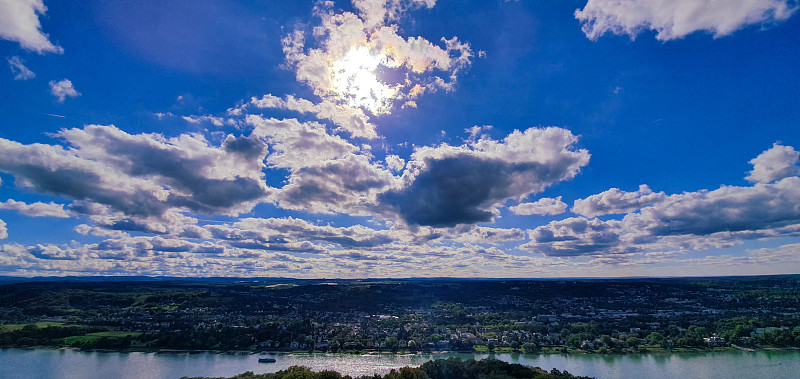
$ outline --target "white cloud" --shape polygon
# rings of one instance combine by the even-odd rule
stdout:
[[[663,41],[678,39],[697,31],[708,31],[716,37],[726,36],[748,25],[787,20],[797,9],[796,2],[785,0],[674,0],[669,1],[657,0],[589,0],[584,8],[575,11],[575,17],[581,21],[583,31],[589,39],[595,40],[609,32],[618,35],[629,35],[632,39],[643,30],[649,29],[657,32],[656,39]]]
[[[339,136],[328,134],[324,125],[314,122],[301,123],[295,119],[286,119],[280,120],[272,118],[264,118],[250,114],[246,119],[247,123],[254,126],[253,135],[267,141],[270,145],[272,152],[267,159],[267,163],[275,167],[288,169],[296,171],[302,168],[316,165],[322,162],[343,158],[359,151],[359,148]]]
[[[516,228],[497,228],[468,225],[461,225],[447,230],[452,234],[445,235],[444,238],[463,243],[467,242],[481,244],[494,244],[511,241],[518,241],[526,239],[526,233],[522,229]]]
[[[215,116],[207,115],[202,116],[182,116],[183,120],[191,124],[199,125],[203,122],[209,122],[215,126],[220,127],[224,126],[225,122],[223,118]],[[160,113],[155,115],[161,119],[166,115]]]
[[[6,239],[8,236],[6,224],[1,218],[0,220],[0,239]]]
[[[321,18],[321,24],[313,29],[313,40],[308,40],[306,31],[298,29],[286,36],[283,43],[287,66],[295,70],[297,79],[309,85],[317,95],[326,100],[353,108],[361,108],[373,114],[386,114],[398,103],[407,106],[416,106],[416,98],[427,91],[432,92],[439,89],[452,90],[460,72],[471,64],[474,55],[468,43],[461,42],[455,37],[441,40],[444,46],[438,46],[421,37],[405,38],[399,35],[399,27],[392,22],[408,9],[421,6],[432,7],[435,1],[386,1],[364,0],[355,3],[361,17],[349,12],[338,14],[331,9],[332,3],[320,3],[314,13]],[[379,68],[400,79],[387,83],[375,74]]]
[[[168,139],[156,134],[130,135],[113,126],[88,125],[81,129],[62,130],[56,135],[66,140],[71,147],[41,144],[25,145],[0,138],[0,170],[14,175],[19,185],[44,193],[56,194],[107,206],[130,217],[163,217],[175,209],[211,214],[235,214],[248,211],[266,196],[269,190],[264,182],[263,161],[266,150],[263,142],[245,137],[228,137],[220,148],[212,146],[200,135],[184,135]],[[98,210],[84,207],[89,214],[95,214]]]
[[[524,203],[509,207],[509,210],[516,215],[556,215],[564,213],[567,209],[568,205],[562,201],[562,197],[560,196],[556,198],[542,198],[534,202]]]
[[[435,6],[436,0],[353,0],[353,5],[359,12],[367,28],[370,29],[378,27],[387,22],[397,21],[402,15],[410,9],[424,7],[431,8]]]
[[[406,164],[405,160],[396,155],[386,155],[385,159],[387,167],[394,172],[402,171]]]
[[[776,142],[773,147],[763,152],[755,158],[748,162],[753,165],[753,169],[745,179],[751,182],[767,183],[782,179],[787,177],[800,175],[800,167],[797,165],[800,158],[800,153],[790,146],[783,146]]]
[[[50,90],[52,95],[58,98],[58,102],[63,102],[68,97],[75,97],[80,96],[80,93],[75,90],[71,81],[67,79],[63,79],[57,82],[55,81],[49,81]]]
[[[281,207],[315,213],[329,213],[333,212],[362,215],[372,214],[368,210],[375,206],[377,194],[388,188],[395,179],[390,172],[381,166],[370,161],[371,155],[342,138],[328,133],[324,125],[314,122],[301,123],[294,119],[279,120],[252,115],[248,115],[246,119],[248,124],[254,126],[253,135],[268,142],[272,151],[266,162],[271,167],[287,169],[290,173],[286,185],[274,192],[271,198]]]
[[[14,56],[7,59],[11,70],[14,75],[14,80],[26,80],[34,78],[36,75],[29,69],[25,65],[21,58],[17,56]]]
[[[800,179],[797,164],[800,154],[792,148],[777,143],[750,162],[754,167],[747,179],[756,183],[751,187],[723,186],[718,189],[666,195],[662,192],[655,193],[647,186],[642,184],[637,192],[625,192],[615,188],[575,201],[572,211],[587,217],[619,213],[626,213],[622,220],[603,221],[596,219],[577,218],[555,221],[530,231],[531,242],[521,246],[526,250],[557,256],[621,254],[636,252],[676,250],[681,251],[734,246],[743,240],[769,238],[783,236],[800,236]]]
[[[487,132],[493,129],[493,125],[483,125],[481,126],[477,125],[473,126],[473,127],[465,129],[465,131],[468,135],[467,141],[475,141],[477,138],[486,136],[486,134],[481,134],[485,131]]]
[[[38,202],[30,204],[10,199],[5,202],[0,202],[0,209],[15,210],[25,215],[33,217],[50,217],[65,218],[69,217],[68,213],[64,210],[64,204],[57,204],[53,202],[48,203]]]
[[[627,252],[628,247],[620,240],[623,233],[622,223],[616,220],[604,221],[597,219],[588,219],[581,217],[572,217],[562,220],[554,221],[529,231],[531,242],[521,246],[533,252],[554,256],[604,255],[610,253]]]
[[[38,14],[44,14],[47,9],[41,0],[0,0],[0,38],[17,42],[25,49],[42,54],[49,52],[61,54],[64,50],[60,47],[52,44],[49,40],[47,35],[42,32]]]
[[[621,214],[633,212],[646,206],[654,205],[668,197],[662,192],[655,193],[646,185],[640,185],[639,189],[634,192],[626,192],[616,188],[612,188],[599,194],[592,195],[584,199],[575,200],[572,210],[575,213],[588,217],[593,217],[610,214]]]
[[[319,103],[314,103],[309,100],[295,97],[291,95],[287,95],[284,99],[268,94],[260,99],[253,97],[249,104],[258,108],[268,108],[285,109],[302,113],[313,113],[317,118],[329,120],[348,132],[354,137],[359,137],[373,139],[379,137],[375,131],[375,125],[371,124],[368,117],[362,109],[349,107],[332,102],[328,100],[324,100]],[[240,115],[242,109],[246,108],[246,104],[245,106],[238,108]]]
[[[636,213],[629,213],[621,220],[602,221],[598,219],[574,218],[552,222],[536,228],[530,232],[531,242],[522,246],[528,250],[556,256],[617,254],[624,253],[678,249],[689,250],[732,246],[743,240],[787,236],[800,236],[800,177],[787,177],[775,183],[758,183],[751,187],[724,186],[711,192],[706,190],[670,195],[653,205],[644,207]]]

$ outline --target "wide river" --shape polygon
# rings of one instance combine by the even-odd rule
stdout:
[[[417,366],[431,359],[453,357],[483,359],[489,354],[459,354],[455,353],[400,355],[385,354],[363,355],[328,354],[289,354],[263,355],[277,359],[277,363],[257,363],[258,355],[236,355],[205,353],[194,354],[184,353],[173,354],[84,352],[69,350],[31,349],[0,349],[0,378],[87,378],[176,379],[185,376],[231,376],[248,371],[259,373],[275,372],[294,365],[301,365],[315,370],[330,369],[353,376],[387,372],[391,369],[407,366]],[[800,378],[800,351],[737,352],[622,355],[605,356],[597,355],[543,355],[497,354],[492,356],[504,361],[551,369],[567,370],[572,373],[602,378]]]

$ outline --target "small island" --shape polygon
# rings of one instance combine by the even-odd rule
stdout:
[[[589,377],[575,376],[569,372],[553,369],[549,372],[537,367],[529,367],[518,364],[512,364],[493,359],[473,360],[464,361],[454,358],[429,361],[417,368],[411,367],[405,367],[398,370],[393,370],[385,375],[364,376],[356,379],[590,379]],[[315,372],[303,367],[294,366],[276,373],[262,374],[257,375],[250,372],[235,376],[228,379],[353,379],[349,376],[344,376],[334,371],[325,371]],[[191,378],[195,379],[210,379],[208,378]]]

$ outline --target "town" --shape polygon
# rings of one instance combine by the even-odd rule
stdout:
[[[62,281],[27,281],[0,285],[0,347],[48,346],[119,350],[206,350],[240,352],[273,351],[363,352],[438,351],[546,353],[622,353],[699,350],[780,348],[800,346],[800,276],[768,276],[760,277],[626,279],[492,280],[426,279],[412,280],[245,280],[202,281],[198,280]]]

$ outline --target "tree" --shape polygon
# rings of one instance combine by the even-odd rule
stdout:
[[[648,344],[653,345],[662,345],[664,341],[664,336],[661,334],[657,332],[651,332],[646,338]]]
[[[397,351],[399,344],[399,340],[395,337],[388,337],[386,340],[386,347],[392,351]]]
[[[534,353],[538,352],[539,348],[537,344],[533,343],[525,343],[522,347],[523,351],[526,353]]]
[[[600,342],[604,345],[609,348],[614,348],[615,346],[615,344],[611,336],[607,335],[602,335],[600,339]]]

